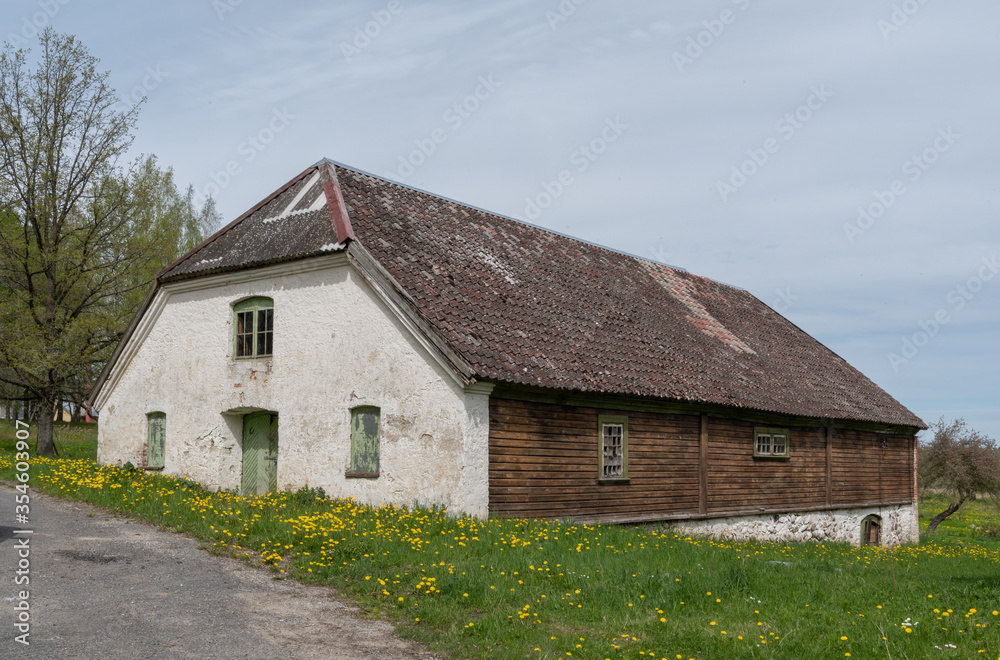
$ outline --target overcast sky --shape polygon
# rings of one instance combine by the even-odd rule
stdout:
[[[845,358],[927,422],[956,417],[1000,440],[1000,235],[997,221],[1000,85],[1000,3],[984,1],[848,0],[832,3],[751,0],[610,2],[603,0],[406,1],[268,3],[261,0],[102,1],[6,0],[0,6],[2,38],[31,45],[38,25],[77,35],[101,61],[123,99],[145,97],[134,153],[154,154],[202,196],[211,194],[228,222],[322,156],[480,207],[745,288]]]

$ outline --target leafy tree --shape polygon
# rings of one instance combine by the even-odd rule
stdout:
[[[935,516],[930,522],[927,533],[932,534],[943,520],[957,511],[966,502],[984,494],[992,497],[995,504],[1000,504],[1000,459],[992,439],[977,431],[967,428],[965,421],[961,419],[946,423],[943,418],[931,426],[933,438],[920,452],[919,475],[925,487],[944,492],[951,500],[947,508]]]
[[[122,335],[155,272],[199,241],[218,219],[212,204],[196,210],[190,188],[186,196],[178,194],[171,170],[161,171],[152,157],[125,164],[139,110],[138,105],[123,109],[105,73],[97,72],[97,60],[73,36],[56,34],[49,28],[39,36],[40,52],[34,70],[28,70],[28,51],[6,45],[0,55],[0,355],[0,380],[26,391],[38,401],[38,454],[53,454],[52,419],[59,399],[81,400]]]

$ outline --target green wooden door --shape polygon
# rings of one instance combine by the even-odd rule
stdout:
[[[265,411],[246,415],[243,422],[243,446],[242,491],[243,495],[257,495],[264,494],[277,489],[277,466],[278,446],[277,415]]]
[[[269,421],[269,430],[267,450],[265,457],[265,471],[267,482],[267,489],[269,493],[277,490],[277,471],[278,449],[278,416],[271,413]]]

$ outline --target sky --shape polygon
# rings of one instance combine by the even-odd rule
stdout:
[[[5,0],[0,6],[0,33],[6,42],[31,47],[41,26],[76,35],[97,58],[125,104],[144,98],[132,155],[152,154],[200,199],[212,196],[227,223],[313,163],[324,157],[440,195],[747,289],[837,353],[929,423],[956,418],[1000,441],[1000,234],[997,220],[1000,84],[1000,4],[983,0],[845,0],[835,3],[739,0],[610,3],[606,0],[502,0],[485,3],[404,0],[274,3],[257,0],[105,0]]]

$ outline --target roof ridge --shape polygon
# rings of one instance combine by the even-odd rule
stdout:
[[[312,166],[317,167],[323,164],[328,164],[338,167],[426,195],[513,222],[584,244],[661,267],[681,272],[741,291],[750,293],[744,288],[701,275],[697,275],[682,267],[667,264],[622,250],[614,248],[534,224],[521,219],[509,216],[435,193],[325,157]]]
[[[356,240],[349,213],[344,200],[343,194],[335,166],[330,163],[322,163],[318,165],[323,193],[327,201],[327,205],[330,211],[330,219],[339,244],[345,244],[349,241]]]

